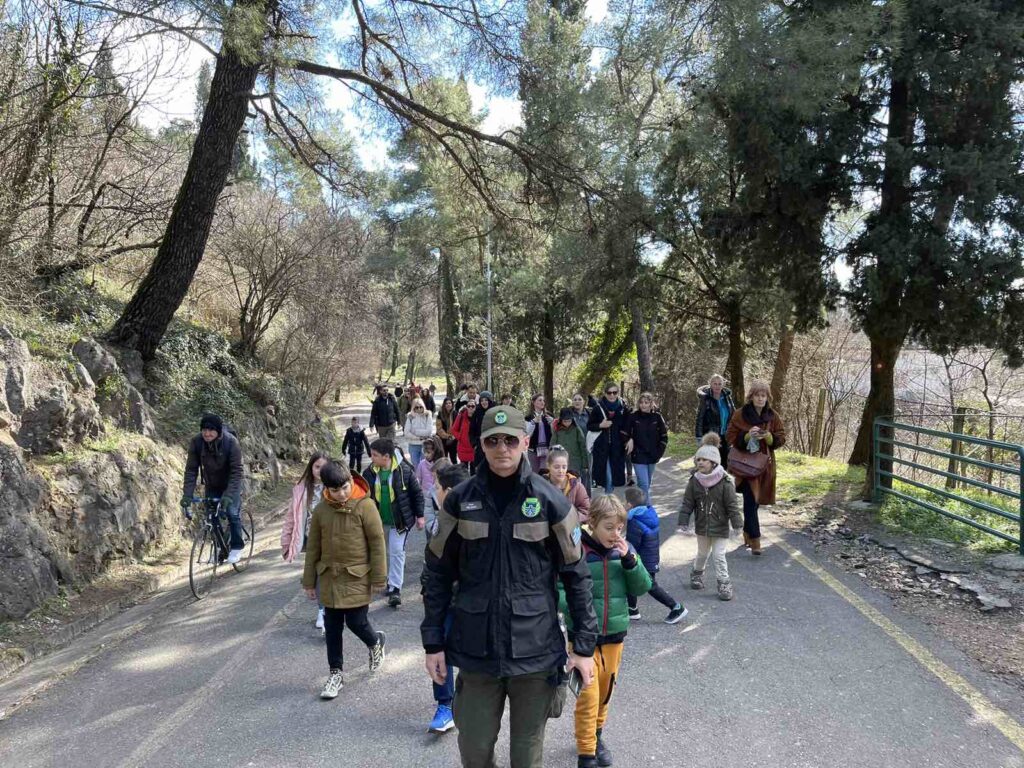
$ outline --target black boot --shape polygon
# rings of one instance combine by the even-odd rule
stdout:
[[[579,755],[578,757],[577,768],[596,768],[598,764],[596,757],[589,755]]]
[[[602,730],[598,729],[597,734],[596,761],[596,765],[602,768],[606,768],[613,765],[612,753],[604,743],[602,739]]]

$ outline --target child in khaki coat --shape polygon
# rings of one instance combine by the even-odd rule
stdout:
[[[373,630],[367,616],[372,594],[384,586],[387,576],[387,562],[382,523],[375,504],[368,496],[368,486],[361,477],[353,478],[347,468],[332,461],[321,467],[320,476],[323,487],[322,499],[313,511],[309,529],[302,585],[310,600],[317,599],[317,583],[321,602],[325,608],[325,634],[330,675],[320,697],[327,699],[335,699],[343,685],[343,653],[342,632],[345,625],[369,648],[370,672],[376,672],[384,661],[386,633]]]

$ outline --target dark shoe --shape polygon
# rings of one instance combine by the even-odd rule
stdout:
[[[369,649],[369,668],[371,672],[375,672],[379,670],[385,659],[386,634],[382,631],[376,631],[377,642],[373,647]]]
[[[630,621],[639,621],[641,618],[641,614],[638,608],[628,608],[628,617]]]
[[[733,599],[734,595],[732,583],[727,581],[725,582],[719,582],[718,587],[718,598],[723,601],[729,601]]]
[[[684,606],[680,604],[673,608],[665,618],[664,623],[669,624],[676,624],[687,616],[689,612]]]
[[[632,476],[627,479],[627,485],[628,487],[632,487],[636,485],[635,480]]]
[[[606,768],[613,765],[612,753],[604,743],[602,737],[602,731],[598,729],[597,733],[596,764],[602,768]]]
[[[696,590],[700,590],[704,588],[703,575],[703,571],[691,571],[690,584],[692,589]]]
[[[596,756],[580,755],[578,757],[577,768],[597,768],[598,764]]]
[[[394,589],[390,594],[388,599],[388,603],[389,607],[394,608],[398,608],[402,602],[400,592],[398,589]]]

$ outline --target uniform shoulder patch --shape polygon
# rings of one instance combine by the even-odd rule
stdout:
[[[528,518],[534,518],[541,512],[541,503],[539,499],[535,497],[528,497],[522,504],[521,510],[524,516]]]

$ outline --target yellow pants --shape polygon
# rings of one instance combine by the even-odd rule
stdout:
[[[597,730],[602,729],[607,721],[609,705],[623,653],[623,642],[604,645],[598,645],[594,654],[595,675],[591,685],[582,690],[577,700],[575,712],[575,734],[578,754],[591,756],[596,754]]]

